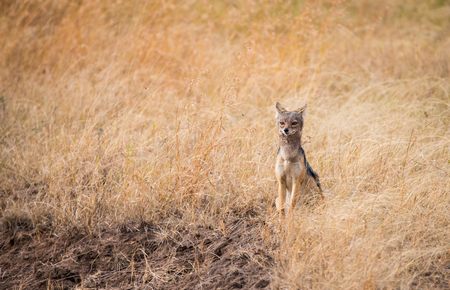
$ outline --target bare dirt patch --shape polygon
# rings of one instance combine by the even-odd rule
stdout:
[[[0,265],[2,272],[0,283],[0,289],[7,289],[23,287],[27,289],[43,289],[49,286],[59,289],[71,289],[78,286],[98,289],[116,287],[123,289],[139,288],[158,289],[211,289],[268,288],[271,281],[270,270],[273,265],[272,250],[262,241],[261,232],[264,222],[240,219],[236,217],[226,221],[223,229],[201,226],[157,225],[145,222],[134,222],[103,230],[96,234],[90,234],[74,228],[58,235],[49,231],[43,233],[36,230],[28,219],[23,218],[4,223],[2,227]]]

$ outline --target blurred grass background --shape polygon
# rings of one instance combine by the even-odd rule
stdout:
[[[5,220],[20,216],[28,216],[36,227],[50,227],[56,232],[75,226],[90,232],[131,220],[146,220],[158,223],[210,225],[215,228],[230,215],[243,215],[250,209],[267,225],[263,234],[268,243],[279,243],[273,274],[273,288],[367,289],[390,288],[446,288],[449,280],[449,138],[450,2],[446,1],[147,1],[39,1],[0,1],[0,144],[0,217]],[[304,138],[304,146],[311,164],[320,175],[328,199],[322,209],[302,207],[284,232],[269,234],[278,225],[273,203],[276,187],[273,171],[277,141],[273,117],[275,101],[280,101],[290,109],[308,102]]]

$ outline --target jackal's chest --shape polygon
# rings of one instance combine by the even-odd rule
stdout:
[[[297,177],[301,175],[302,170],[305,170],[303,163],[298,160],[293,161],[287,160],[283,160],[282,158],[278,158],[277,163],[276,161],[275,171],[276,175],[280,177]]]

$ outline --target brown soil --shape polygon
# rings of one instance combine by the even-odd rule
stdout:
[[[58,235],[47,230],[43,232],[35,228],[29,219],[19,218],[4,221],[0,235],[0,289],[11,289],[15,288],[34,289],[54,288],[59,289],[70,289],[78,287],[101,289],[130,289],[134,288],[145,289],[234,289],[243,288],[248,289],[269,288],[271,281],[270,270],[273,265],[272,250],[262,241],[261,232],[264,222],[234,217],[226,222],[221,230],[210,227],[170,225],[158,225],[142,222],[124,224],[117,227],[101,230],[96,234],[89,234],[76,228]]]

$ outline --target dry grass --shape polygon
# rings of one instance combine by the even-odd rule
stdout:
[[[260,237],[268,249],[275,244],[271,284],[272,288],[307,289],[428,289],[449,287],[450,243],[450,138],[450,4],[446,1],[334,1],[247,2],[177,1],[0,1],[0,194],[1,220],[26,216],[36,228],[51,228],[54,235],[74,227],[93,233],[131,221],[143,220],[156,224],[171,224],[172,231],[183,226],[208,226],[227,233],[226,222],[231,216],[256,219],[264,223]],[[273,201],[276,189],[273,167],[277,142],[274,127],[274,104],[277,99],[290,108],[308,102],[304,146],[311,164],[320,175],[327,198],[324,207],[312,208],[301,206],[288,226],[279,232]]]

